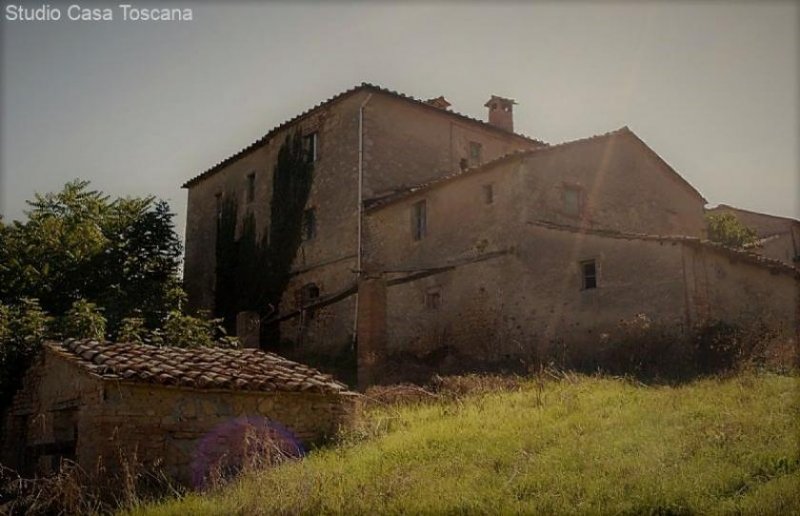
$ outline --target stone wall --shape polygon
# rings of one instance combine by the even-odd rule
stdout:
[[[517,244],[505,252],[478,253],[439,270],[382,273],[386,287],[386,344],[370,341],[372,350],[385,349],[385,356],[371,361],[385,364],[384,373],[369,372],[380,381],[423,380],[434,373],[440,374],[493,369],[522,370],[541,359],[562,358],[591,362],[599,355],[604,339],[619,334],[621,321],[631,321],[640,313],[681,340],[694,326],[717,320],[748,326],[757,320],[779,334],[779,340],[790,344],[796,342],[800,305],[798,278],[786,271],[767,268],[729,251],[690,240],[611,236],[531,224],[526,229],[514,228]],[[597,288],[585,288],[581,264],[591,260],[595,264]],[[378,327],[381,321],[361,322],[364,327]]]
[[[307,446],[321,442],[335,435],[339,428],[349,424],[357,409],[355,399],[352,394],[334,395],[286,392],[262,392],[219,390],[200,390],[93,379],[69,359],[49,350],[26,377],[25,386],[17,396],[10,414],[4,450],[4,463],[19,467],[20,449],[40,456],[29,468],[45,473],[57,464],[59,455],[72,456],[90,474],[98,471],[99,464],[110,474],[119,472],[121,461],[139,461],[150,467],[158,467],[174,479],[186,483],[190,478],[189,468],[198,440],[222,424],[243,416],[261,416],[277,422],[292,432]],[[64,443],[72,446],[72,453],[65,453]]]
[[[21,388],[15,396],[7,415],[3,447],[2,462],[26,474],[56,472],[61,456],[77,461],[88,470],[95,463],[89,464],[81,454],[82,438],[94,436],[91,425],[87,425],[85,414],[88,407],[96,406],[102,402],[103,386],[100,380],[90,377],[75,364],[48,351],[40,355],[26,374]]]
[[[536,147],[540,144],[519,136],[466,120],[388,94],[366,89],[346,96],[303,117],[210,176],[189,187],[186,244],[185,281],[191,308],[212,310],[214,306],[216,215],[217,195],[238,202],[240,222],[248,212],[255,215],[259,232],[268,226],[272,171],[278,150],[286,135],[298,128],[305,133],[317,130],[319,135],[319,150],[308,207],[316,209],[317,223],[316,238],[302,243],[293,265],[291,281],[281,303],[281,315],[297,313],[281,320],[282,343],[261,343],[273,349],[350,380],[349,363],[355,363],[353,344],[356,298],[350,297],[316,310],[302,310],[302,289],[309,284],[317,285],[322,299],[353,287],[357,281],[358,199],[358,119],[360,106],[364,103],[363,135],[364,153],[363,159],[364,199],[420,183],[459,169],[461,158],[469,158],[469,142],[481,143],[482,159],[486,161],[512,150]],[[246,199],[247,175],[255,174],[255,199],[249,204]]]

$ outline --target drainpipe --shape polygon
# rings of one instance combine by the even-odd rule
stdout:
[[[364,120],[364,111],[367,104],[373,95],[370,92],[359,107],[358,124],[358,185],[357,190],[358,194],[357,253],[357,289],[362,272],[362,245],[363,223],[363,180]],[[357,337],[359,303],[359,295],[356,289],[355,300],[355,307],[353,333],[353,347],[354,349]]]

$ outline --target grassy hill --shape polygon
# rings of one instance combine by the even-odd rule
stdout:
[[[305,459],[245,477],[217,491],[134,510],[139,515],[325,513],[364,514],[468,513],[713,514],[800,514],[800,403],[797,377],[749,374],[725,379],[706,379],[679,386],[645,386],[618,379],[570,376],[557,380],[529,379],[510,389],[457,396],[445,394],[429,402],[383,406],[367,410],[361,425],[338,446],[314,452]]]

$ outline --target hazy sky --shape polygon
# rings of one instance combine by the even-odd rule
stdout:
[[[457,111],[484,119],[484,103],[492,93],[517,99],[515,126],[521,133],[555,143],[629,126],[713,204],[723,203],[800,219],[798,71],[798,30],[800,15],[797,2],[707,3],[492,3],[464,2],[392,4],[346,3],[169,3],[159,5],[192,6],[194,22],[124,22],[115,3],[99,4],[115,9],[114,22],[2,22],[2,162],[0,212],[7,218],[19,218],[33,191],[53,191],[75,176],[91,180],[96,187],[114,195],[153,193],[170,201],[182,232],[187,201],[181,183],[261,137],[267,130],[324,99],[367,80],[423,99],[444,94]]]

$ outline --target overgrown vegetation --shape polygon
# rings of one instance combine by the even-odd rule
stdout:
[[[61,192],[35,196],[29,203],[26,220],[5,224],[0,219],[0,417],[6,409],[23,375],[45,339],[62,339],[67,337],[117,340],[122,339],[159,345],[191,346],[206,345],[235,345],[235,341],[226,337],[217,320],[185,315],[182,310],[185,298],[178,276],[182,246],[174,229],[173,216],[167,204],[152,197],[112,199],[90,187],[88,182],[76,180],[66,184]]]
[[[792,514],[800,511],[800,401],[797,397],[797,377],[744,372],[733,377],[703,379],[680,385],[647,386],[621,379],[544,371],[530,378],[463,377],[442,379],[427,388],[407,387],[378,388],[366,394],[375,400],[354,429],[344,435],[340,446],[318,450],[302,460],[246,476],[223,489],[133,510],[136,515],[205,514],[418,514],[422,513],[545,514]],[[393,389],[393,401],[384,395]]]
[[[755,244],[757,240],[757,235],[756,231],[739,221],[737,217],[731,213],[723,213],[721,214],[707,214],[706,218],[709,240],[728,246],[736,248],[743,248],[747,246]]]
[[[250,213],[244,217],[238,239],[237,235],[238,205],[230,199],[224,200],[218,224],[216,247],[216,285],[215,314],[224,320],[226,328],[232,330],[235,326],[236,313],[243,311],[255,311],[263,318],[278,313],[280,301],[289,282],[291,266],[301,242],[301,231],[304,209],[307,202],[312,182],[313,164],[309,159],[300,131],[288,136],[279,150],[276,164],[273,171],[272,197],[270,203],[270,225],[258,239],[254,215]],[[263,338],[278,342],[277,326],[268,329],[262,325]]]

